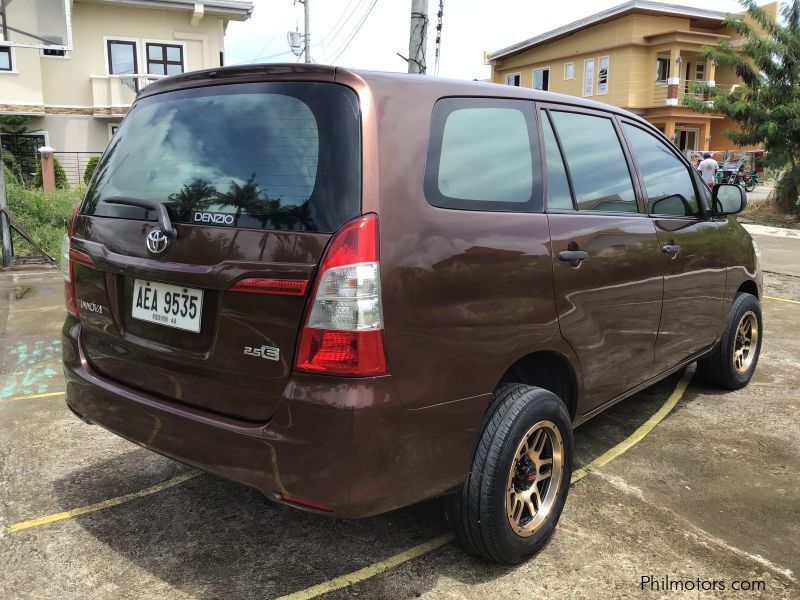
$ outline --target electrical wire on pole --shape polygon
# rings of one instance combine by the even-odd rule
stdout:
[[[409,41],[408,72],[411,73],[426,74],[426,59],[425,55],[427,43],[428,10],[428,0],[412,0],[411,5],[411,16]]]
[[[435,42],[435,55],[434,76],[438,76],[439,70],[440,58],[441,40],[443,21],[444,0],[439,0],[439,9],[437,15],[436,37]]]

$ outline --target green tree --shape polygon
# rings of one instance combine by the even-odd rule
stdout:
[[[767,153],[765,160],[766,166],[781,168],[786,167],[774,193],[777,206],[783,211],[798,211],[796,201],[800,194],[800,0],[790,0],[781,7],[782,22],[777,23],[752,0],[740,0],[748,18],[728,15],[724,24],[738,33],[744,39],[744,43],[735,47],[728,41],[721,41],[718,47],[703,47],[703,54],[720,65],[732,67],[743,82],[731,91],[705,86],[695,86],[693,92],[702,92],[709,100],[687,96],[682,99],[683,104],[699,112],[713,112],[722,113],[736,122],[739,129],[724,132],[737,145],[763,145]]]

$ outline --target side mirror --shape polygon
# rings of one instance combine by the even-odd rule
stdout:
[[[712,193],[713,213],[720,215],[732,215],[741,212],[746,206],[747,202],[745,189],[735,184],[720,183],[714,186]]]

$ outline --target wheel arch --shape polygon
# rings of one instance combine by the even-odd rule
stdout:
[[[752,295],[756,298],[760,300],[758,287],[755,281],[748,279],[741,283],[736,291],[736,294],[743,293],[747,293]]]
[[[530,353],[519,358],[506,369],[498,384],[505,383],[520,383],[542,388],[554,393],[564,402],[572,420],[575,420],[578,403],[579,389],[579,377],[576,369],[568,357],[558,351],[550,350],[538,350]]]

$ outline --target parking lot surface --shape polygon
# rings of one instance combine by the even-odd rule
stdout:
[[[800,278],[768,273],[763,304],[765,329],[761,360],[753,382],[743,390],[723,394],[702,384],[680,373],[623,402],[576,430],[576,466],[595,465],[573,486],[553,541],[529,563],[513,568],[490,565],[468,556],[449,539],[439,499],[377,517],[354,521],[336,520],[276,507],[255,491],[188,468],[77,420],[64,405],[59,339],[62,316],[62,285],[57,273],[0,275],[0,331],[3,347],[0,381],[0,598],[268,598],[291,594],[303,599],[324,592],[331,598],[486,598],[709,597],[695,589],[664,594],[665,581],[722,582],[713,597],[800,598],[800,518]],[[746,591],[731,590],[737,581]]]

